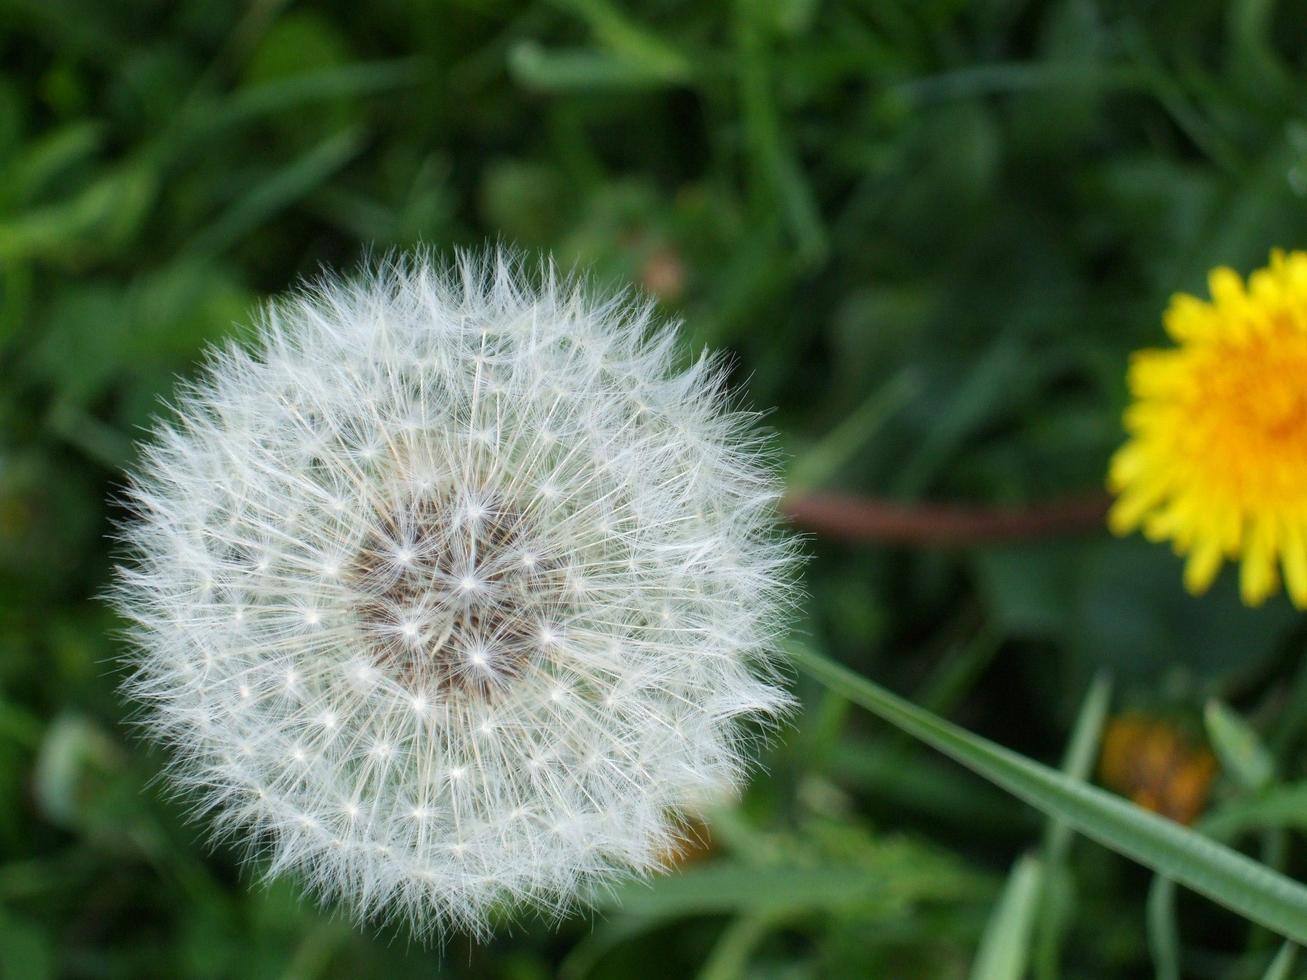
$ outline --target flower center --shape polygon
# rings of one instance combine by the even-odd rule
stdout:
[[[390,676],[416,692],[437,691],[451,695],[491,695],[519,676],[554,639],[567,604],[563,568],[541,543],[533,523],[522,512],[491,497],[457,500],[437,495],[401,501],[378,510],[351,565],[356,608],[371,661]]]
[[[1295,330],[1284,329],[1209,348],[1198,354],[1189,395],[1181,409],[1188,417],[1185,426],[1191,458],[1200,463],[1243,502],[1275,503],[1307,496],[1307,364],[1307,338]]]

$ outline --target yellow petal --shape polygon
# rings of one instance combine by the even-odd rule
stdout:
[[[1223,563],[1223,551],[1219,538],[1211,536],[1200,539],[1186,562],[1184,573],[1184,585],[1191,594],[1198,595],[1206,592],[1213,582]]]
[[[1152,502],[1148,497],[1137,493],[1129,493],[1118,498],[1111,507],[1108,514],[1108,527],[1114,535],[1123,536],[1132,532],[1138,527]]]
[[[1241,599],[1249,606],[1260,606],[1278,587],[1278,578],[1270,530],[1264,520],[1253,525],[1242,561],[1240,583]]]
[[[1209,291],[1214,301],[1219,305],[1241,303],[1244,297],[1244,284],[1242,279],[1236,271],[1228,267],[1217,267],[1210,272],[1208,278]]]
[[[1300,609],[1307,608],[1307,536],[1300,525],[1295,525],[1287,532],[1282,548],[1282,560],[1284,568],[1286,585],[1293,604]]]

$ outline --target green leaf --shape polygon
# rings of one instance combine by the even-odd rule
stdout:
[[[765,915],[741,916],[732,922],[723,933],[698,976],[698,980],[736,980],[747,977],[749,960],[754,950],[776,924],[774,919]]]
[[[660,925],[661,921],[655,918],[621,915],[608,919],[598,919],[593,926],[568,952],[558,967],[557,974],[558,980],[578,980],[589,975],[596,965],[610,953]]]
[[[156,175],[147,166],[128,164],[101,177],[69,198],[34,208],[0,221],[0,258],[9,261],[67,255],[86,248],[107,249],[122,245],[136,233],[157,192]]]
[[[101,123],[83,120],[65,125],[31,142],[22,155],[8,170],[4,187],[0,189],[0,199],[6,203],[29,201],[44,190],[47,184],[66,170],[81,162],[99,149],[103,142],[104,128]]]
[[[757,868],[730,864],[716,864],[656,879],[652,884],[639,882],[618,888],[606,904],[619,905],[627,914],[647,916],[673,916],[730,912],[747,912],[771,915],[780,913],[849,908],[876,901],[881,897],[882,883],[862,868],[838,867],[806,868],[776,867]]]
[[[129,757],[120,744],[92,718],[65,712],[49,723],[35,760],[32,779],[34,799],[41,815],[52,824],[82,836],[89,844],[121,854],[156,855],[162,852],[155,822],[139,808],[140,784],[128,767]]]
[[[64,714],[50,724],[40,748],[33,777],[34,795],[43,815],[53,823],[71,829],[80,829],[103,796],[103,787],[121,771],[125,756],[120,746],[94,722],[80,715]]]
[[[1153,961],[1157,980],[1180,980],[1180,940],[1175,905],[1175,885],[1173,881],[1160,875],[1153,878],[1147,900],[1146,928],[1149,948]]]
[[[757,186],[765,193],[767,206],[778,202],[796,240],[799,257],[805,265],[820,265],[829,252],[829,244],[818,206],[807,178],[787,138],[789,131],[775,98],[769,48],[764,28],[766,4],[753,0],[737,0],[735,7],[737,53],[739,65],[739,96],[742,108],[746,145],[753,158]]]
[[[1307,782],[1296,782],[1269,788],[1256,796],[1228,801],[1216,810],[1204,816],[1199,825],[1204,833],[1221,840],[1230,840],[1250,831],[1286,828],[1307,831]]]
[[[288,980],[311,980],[326,973],[335,955],[351,936],[348,926],[337,918],[323,918],[301,941],[283,975]]]
[[[970,974],[971,980],[1020,980],[1025,974],[1043,876],[1041,862],[1032,855],[1024,855],[1015,864],[1000,901],[986,927],[977,956]]]
[[[1307,887],[1221,844],[1104,791],[1024,757],[943,720],[807,648],[793,646],[792,654],[798,666],[817,680],[880,717],[930,745],[1043,812],[1065,822],[1084,835],[1188,887],[1256,923],[1297,941],[1307,940]]]
[[[1268,968],[1262,980],[1289,980],[1297,955],[1297,946],[1289,942],[1285,942]]]
[[[526,40],[516,45],[509,51],[508,66],[515,80],[525,87],[544,92],[652,88],[665,86],[670,83],[664,72],[610,53],[585,49],[546,49],[534,41]]]
[[[380,61],[358,62],[299,73],[243,86],[224,98],[201,101],[188,109],[148,147],[153,158],[173,164],[181,155],[198,150],[223,138],[233,139],[230,129],[263,120],[280,113],[346,97],[359,97],[419,84],[428,68],[422,58],[400,58]]]
[[[1246,790],[1257,791],[1270,785],[1275,775],[1274,761],[1256,733],[1238,714],[1216,699],[1212,699],[1206,705],[1204,717],[1207,732],[1213,748],[1225,770]]]
[[[194,255],[208,256],[221,251],[234,244],[282,209],[303,197],[338,171],[362,149],[363,133],[358,129],[346,129],[328,136],[305,154],[246,192],[240,201],[224,213],[190,243]]]
[[[1063,773],[1075,780],[1084,781],[1088,779],[1098,752],[1103,728],[1111,700],[1111,682],[1106,674],[1100,674],[1094,680],[1082,704],[1062,766]],[[1055,819],[1049,826],[1045,844],[1049,864],[1063,863],[1070,842],[1072,828],[1064,821]]]
[[[669,82],[683,82],[689,80],[693,70],[692,61],[687,55],[658,35],[644,28],[629,18],[606,0],[552,0],[554,5],[572,12],[587,23],[600,43],[615,55],[636,66],[640,71],[657,76]]]
[[[1065,821],[1054,819],[1047,823],[1043,847],[1044,860],[1041,887],[1034,901],[1038,902],[1037,918],[1036,961],[1037,974],[1042,977],[1060,976],[1061,947],[1069,921],[1069,905],[1072,883],[1066,868],[1066,859],[1072,838],[1072,829]],[[1102,731],[1111,701],[1111,681],[1105,673],[1100,673],[1094,680],[1082,703],[1062,764],[1062,772],[1075,780],[1087,779],[1098,754]]]
[[[426,66],[421,58],[399,58],[386,60],[335,65],[273,78],[244,86],[228,97],[185,121],[194,130],[244,123],[276,113],[330,100],[367,95],[415,85],[422,79]],[[201,121],[208,121],[209,127],[201,127]]]

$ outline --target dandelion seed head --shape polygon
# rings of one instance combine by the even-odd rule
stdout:
[[[220,835],[248,843],[272,874],[295,872],[323,899],[344,901],[362,918],[407,918],[420,933],[485,932],[490,910],[520,904],[557,916],[588,886],[655,870],[679,838],[682,817],[710,796],[735,790],[748,769],[750,737],[788,709],[773,651],[792,596],[795,549],[773,518],[779,487],[754,417],[730,405],[721,362],[709,356],[681,365],[673,327],[657,324],[647,303],[626,296],[604,299],[547,266],[530,276],[514,256],[492,252],[440,268],[424,255],[385,261],[352,281],[327,280],[266,307],[257,348],[218,351],[148,446],[130,494],[137,516],[123,529],[129,556],[113,596],[134,635],[129,694],[141,704],[144,729],[172,746],[174,785],[194,795]]]

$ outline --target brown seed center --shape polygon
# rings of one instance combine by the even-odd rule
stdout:
[[[352,584],[359,597],[357,611],[373,664],[407,687],[421,691],[433,690],[450,696],[470,694],[490,696],[529,669],[547,647],[566,606],[565,574],[558,557],[549,551],[524,511],[490,495],[450,498],[437,495],[405,500],[379,508],[350,565]]]

